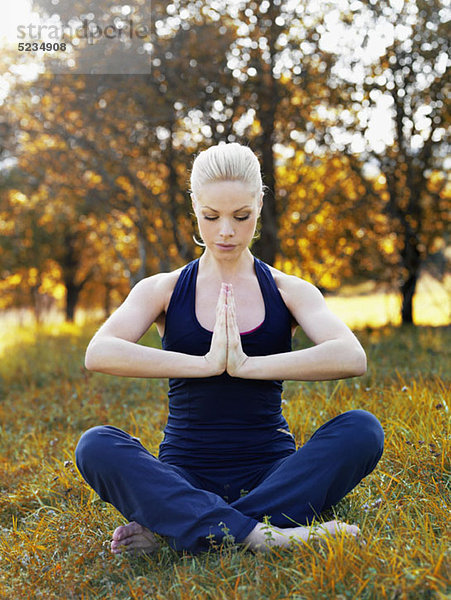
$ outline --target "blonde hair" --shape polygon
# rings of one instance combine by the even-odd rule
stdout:
[[[205,184],[223,181],[239,181],[246,185],[253,196],[259,199],[264,188],[260,170],[260,164],[258,158],[250,148],[235,142],[231,143],[220,142],[220,144],[212,146],[198,154],[193,163],[190,180],[192,194],[198,199],[202,188]]]

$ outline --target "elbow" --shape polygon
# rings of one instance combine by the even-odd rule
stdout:
[[[90,343],[87,349],[85,354],[84,365],[87,370],[91,371],[95,371],[99,370],[98,359],[98,354],[95,350],[94,344]]]
[[[366,354],[359,342],[355,343],[354,340],[351,344],[348,342],[341,347],[341,353],[337,353],[340,358],[339,368],[342,374],[341,377],[346,378],[358,377],[364,375],[367,369],[367,361]]]
[[[356,350],[354,357],[353,355],[352,368],[352,372],[351,376],[356,377],[361,376],[365,374],[367,370],[367,362],[366,353],[360,345]]]
[[[95,370],[92,357],[90,352],[89,354],[88,350],[85,354],[84,365],[87,370],[91,371]]]

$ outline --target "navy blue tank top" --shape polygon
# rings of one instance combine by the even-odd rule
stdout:
[[[200,469],[220,463],[259,465],[264,465],[295,452],[295,443],[281,410],[282,381],[236,378],[224,373],[218,376],[203,378],[170,378],[169,383],[169,414],[163,440],[159,449],[159,459],[189,469]],[[174,288],[167,311],[162,346],[166,350],[202,356],[208,352],[211,342],[212,332],[204,328],[197,319],[195,311],[195,297],[199,258],[184,267]],[[264,301],[265,309],[265,320],[254,330],[241,334],[243,350],[249,356],[260,356],[291,351],[291,333],[292,317],[281,296],[267,265],[254,257],[254,266]]]

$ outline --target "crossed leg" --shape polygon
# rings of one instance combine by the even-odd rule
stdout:
[[[103,500],[112,504],[129,521],[128,525],[117,528],[113,535],[112,551],[117,552],[125,546],[146,551],[155,547],[153,532],[166,537],[170,546],[177,550],[188,550],[194,553],[209,549],[212,541],[220,542],[224,536],[224,523],[239,543],[255,527],[257,520],[244,515],[232,507],[220,496],[204,489],[202,481],[194,475],[179,467],[162,462],[146,450],[139,441],[120,429],[110,426],[98,426],[90,429],[81,436],[75,452],[77,467],[85,480]]]
[[[303,542],[344,534],[356,536],[360,533],[358,527],[333,520],[316,526],[309,524],[327,508],[334,505],[374,469],[382,453],[384,436],[381,426],[375,417],[366,411],[354,410],[342,414],[329,421],[319,428],[305,445],[293,454],[280,460],[269,469],[258,485],[246,495],[231,503],[232,507],[257,521],[254,527],[241,542],[251,549],[265,551],[274,546],[287,546],[295,542]],[[133,522],[117,529],[112,537],[114,550],[125,545],[132,547],[148,543],[147,552],[156,548],[149,531]],[[261,522],[264,515],[271,516],[271,527]]]
[[[105,500],[109,501],[128,518],[134,514],[137,518],[115,530],[111,546],[112,552],[117,553],[125,549],[141,552],[152,552],[158,548],[158,543],[151,530],[172,537],[172,546],[179,550],[186,549],[195,552],[205,548],[206,531],[222,538],[220,523],[227,523],[228,528],[237,541],[254,550],[267,550],[274,546],[283,546],[339,534],[359,535],[358,527],[334,521],[315,526],[310,524],[314,517],[337,502],[374,468],[382,453],[383,443],[382,428],[375,417],[365,411],[349,411],[324,424],[302,448],[288,457],[280,460],[267,471],[262,480],[251,492],[228,505],[217,495],[195,487],[200,483],[187,481],[180,476],[181,469],[162,464],[145,450],[140,443],[126,433],[113,427],[92,428],[90,437],[94,439],[115,437],[115,444],[108,446],[108,456],[122,448],[121,460],[109,460],[115,467],[108,482],[106,477],[88,473],[88,464],[86,448],[86,433],[77,446],[77,464],[83,476]],[[167,508],[166,514],[156,510],[157,504],[163,502]],[[264,515],[271,515],[271,527],[261,522]],[[147,480],[142,487],[144,472],[139,469],[140,464],[147,469]],[[147,511],[142,508],[142,497],[147,497]],[[99,450],[97,443],[90,446],[98,456]],[[125,448],[129,449],[129,461],[125,460]],[[185,529],[177,534],[178,524]],[[134,457],[130,452],[134,445]],[[139,489],[133,489],[135,483]]]
[[[246,495],[238,499],[230,504],[245,515],[261,520],[263,515],[271,516],[271,525],[284,528],[310,523],[327,509],[335,505],[365,477],[374,469],[383,452],[384,433],[379,422],[370,412],[362,410],[352,410],[337,416],[320,427],[304,445],[291,455],[276,462],[262,477],[261,481]]]

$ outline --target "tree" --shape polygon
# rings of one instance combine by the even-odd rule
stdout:
[[[402,323],[413,323],[412,302],[421,268],[430,255],[444,248],[446,201],[446,175],[444,162],[447,152],[445,133],[450,117],[446,101],[446,91],[449,86],[449,34],[445,18],[445,3],[440,0],[409,0],[400,4],[383,0],[362,5],[355,15],[366,20],[367,29],[361,32],[364,44],[370,44],[374,32],[385,31],[387,38],[385,51],[366,68],[364,82],[354,77],[354,83],[346,83],[341,108],[345,117],[340,125],[367,143],[357,161],[350,142],[344,145],[355,170],[359,171],[363,180],[368,180],[364,172],[369,163],[376,167],[378,180],[384,184],[379,196],[383,201],[383,211],[388,221],[398,259],[397,275],[402,299]],[[371,122],[364,113],[383,101],[391,112],[392,126],[392,139],[380,142],[373,148],[368,144]],[[350,107],[357,105],[355,120],[350,124]],[[355,16],[348,19],[356,37]]]
[[[151,76],[116,77],[108,76],[43,76],[33,83],[20,85],[9,99],[15,106],[21,141],[16,148],[23,178],[20,191],[29,197],[38,192],[48,192],[47,202],[54,207],[50,226],[62,234],[54,237],[53,259],[59,261],[66,292],[66,315],[72,320],[80,294],[98,268],[99,261],[89,268],[86,239],[91,240],[95,232],[87,230],[86,224],[93,220],[97,224],[101,214],[108,223],[108,213],[113,211],[126,216],[133,226],[132,238],[138,249],[138,261],[122,248],[112,223],[106,227],[103,236],[122,265],[132,285],[149,271],[168,270],[181,259],[193,259],[187,215],[189,204],[185,191],[187,166],[196,147],[180,144],[180,133],[185,126],[184,121],[199,104],[199,96],[204,96],[207,107],[215,101],[206,90],[217,79],[218,67],[226,52],[217,52],[218,59],[211,61],[197,44],[199,39],[209,39],[213,27],[201,23],[186,33],[182,28],[178,34],[158,39],[155,58],[156,72]],[[200,82],[193,77],[195,63],[204,65],[204,79]],[[68,217],[62,230],[62,214]],[[130,97],[128,85],[133,87],[134,95]]]
[[[269,192],[265,200],[261,238],[252,248],[264,261],[282,263],[296,273],[296,262],[302,261],[302,274],[328,290],[345,280],[371,276],[387,281],[391,271],[403,274],[408,288],[408,265],[418,262],[410,240],[420,237],[416,248],[422,260],[440,246],[440,233],[434,220],[443,209],[442,130],[439,119],[446,119],[439,95],[429,103],[436,80],[440,88],[440,55],[436,53],[434,82],[426,76],[417,107],[403,103],[402,84],[413,87],[419,83],[398,78],[428,65],[418,58],[406,59],[405,39],[395,39],[381,59],[367,69],[365,81],[345,75],[341,56],[321,46],[327,33],[329,4],[323,3],[319,12],[316,2],[292,3],[287,1],[236,3],[175,0],[170,3],[152,2],[152,71],[146,75],[45,75],[12,91],[9,100],[10,137],[21,180],[5,184],[8,191],[22,193],[28,200],[15,206],[23,218],[34,201],[46,217],[37,221],[34,250],[27,253],[28,269],[34,269],[38,253],[44,260],[38,265],[43,277],[57,272],[65,286],[67,313],[72,318],[77,303],[101,297],[108,312],[112,287],[123,292],[149,273],[173,268],[197,255],[191,241],[190,204],[187,190],[193,154],[218,141],[245,141],[259,154]],[[373,103],[394,93],[402,108],[394,110],[400,123],[401,144],[395,136],[387,148],[363,147],[370,125],[364,120]],[[352,11],[361,11],[373,26],[376,12],[381,8],[380,19],[395,18],[393,1],[372,6],[352,3]],[[60,13],[64,21],[87,10],[85,1],[61,5],[39,0],[39,4]],[[4,259],[14,275],[14,264],[22,269],[11,247],[2,243]],[[108,2],[97,2],[93,14],[104,23],[110,16]],[[400,76],[389,53],[392,47],[400,62]],[[353,15],[346,17],[353,32],[357,31]],[[356,55],[353,67],[361,69],[362,60]],[[432,120],[434,132],[428,131],[425,119]],[[419,131],[409,133],[408,119]],[[420,206],[421,218],[416,218],[415,207]],[[425,143],[418,145],[417,132]]]
[[[272,264],[280,259],[280,228],[284,211],[281,195],[282,190],[277,177],[277,146],[291,146],[293,132],[298,132],[302,136],[312,124],[312,112],[317,103],[326,101],[325,91],[332,57],[320,51],[319,47],[321,23],[328,5],[324,3],[320,12],[316,2],[293,3],[277,0],[273,2],[248,2],[224,12],[224,22],[233,21],[237,31],[237,37],[230,50],[228,63],[239,90],[240,105],[246,107],[243,118],[253,115],[250,125],[243,129],[238,118],[234,129],[245,139],[249,141],[260,156],[264,181],[268,188],[263,204],[261,233],[252,250],[265,261]]]

